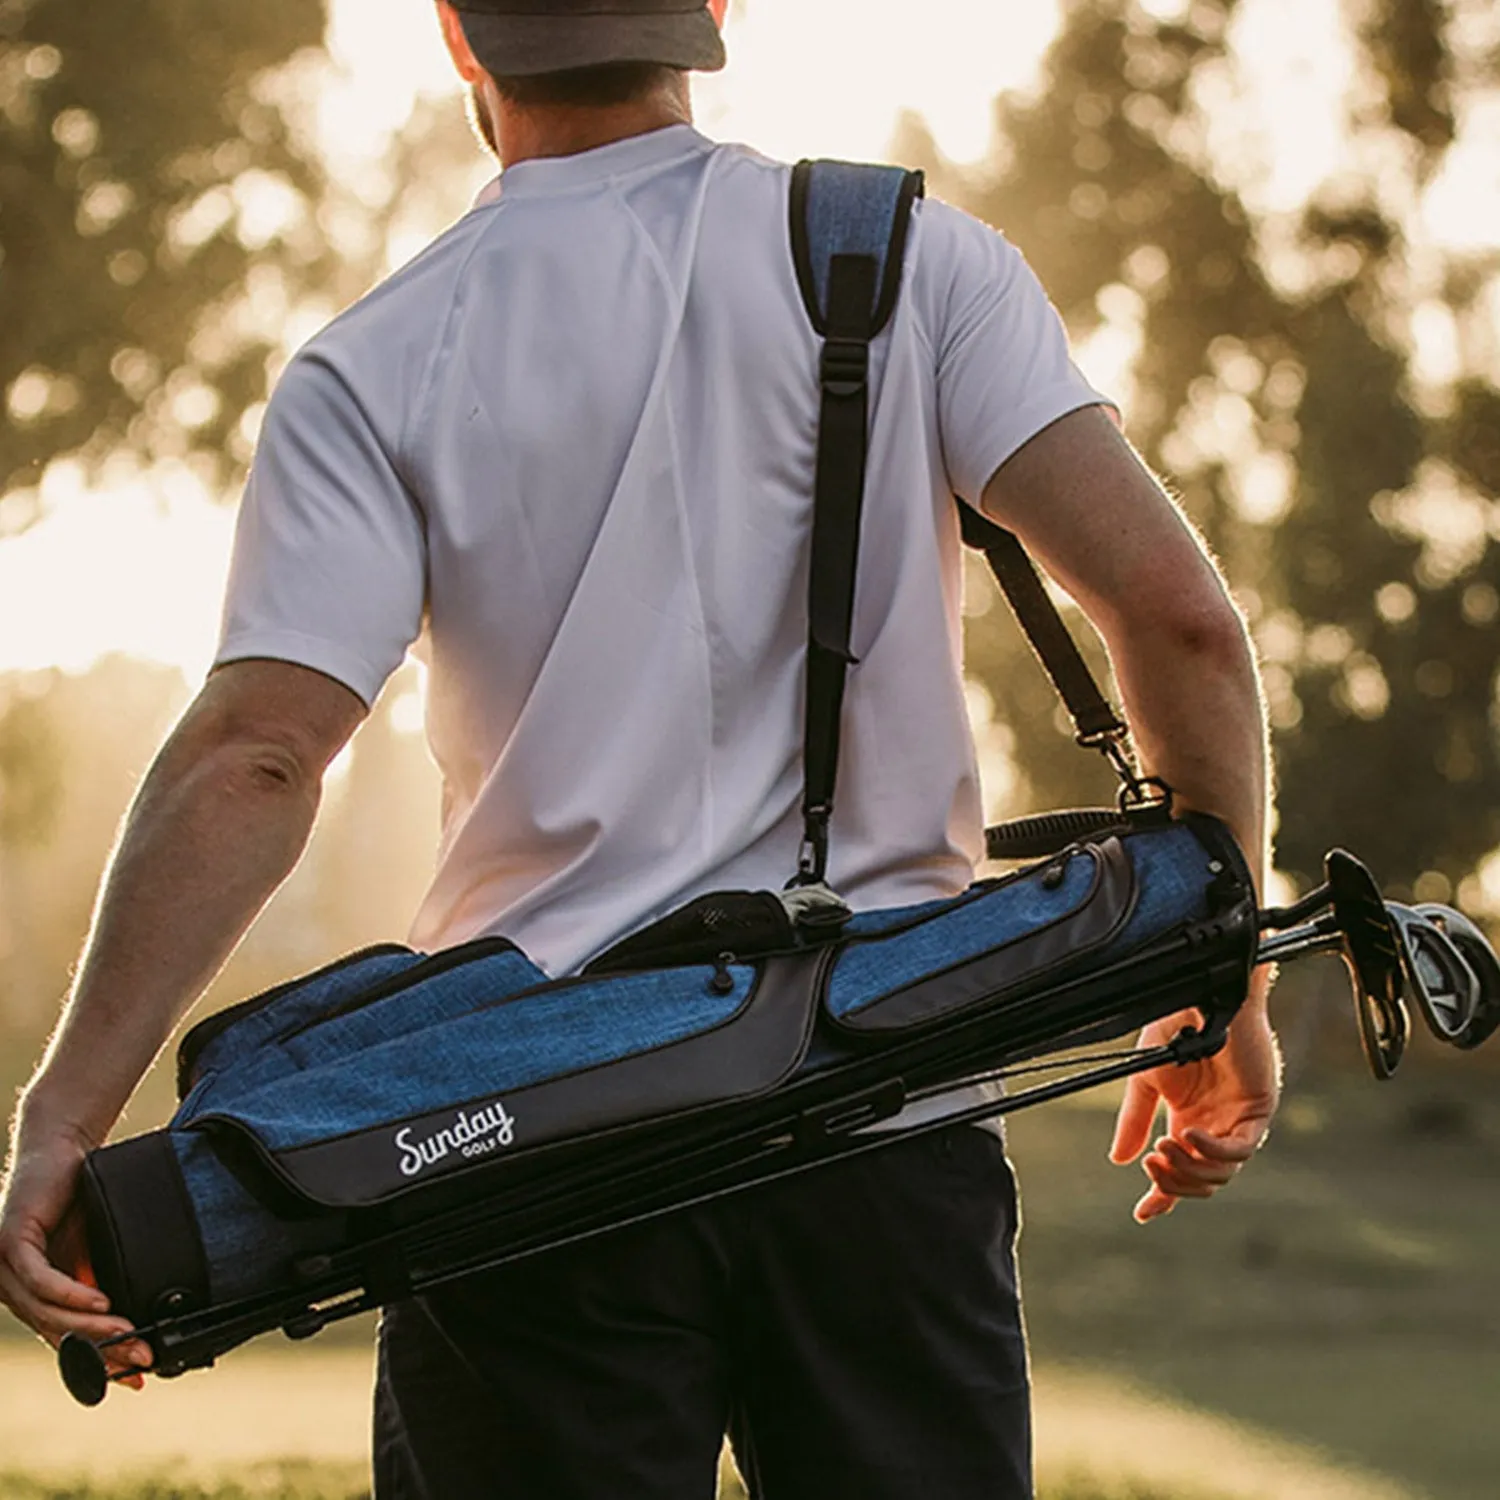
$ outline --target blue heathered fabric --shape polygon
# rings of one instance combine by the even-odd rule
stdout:
[[[409,961],[369,965],[364,983],[335,987],[316,985],[315,1003],[274,1007],[282,1024],[267,1026],[260,1011],[226,1033],[222,1041],[235,1037],[235,1046],[218,1049],[219,1068],[203,1076],[184,1102],[175,1120],[183,1124],[220,1109],[233,1110],[234,1102],[278,1079],[381,1043],[404,1038],[547,982],[547,976],[518,951],[510,950],[484,956],[325,1022],[317,1017],[374,988],[379,981],[413,967]],[[257,1038],[252,1051],[239,1039],[241,1028],[253,1027]],[[286,1032],[311,1023],[309,1029],[287,1037]]]
[[[426,955],[410,950],[402,952],[382,952],[344,965],[330,972],[320,972],[292,985],[272,1001],[235,1022],[203,1048],[195,1065],[200,1077],[211,1071],[241,1064],[255,1057],[261,1048],[275,1036],[330,1009],[424,959]]]
[[[210,1293],[215,1301],[231,1300],[289,1284],[292,1259],[312,1247],[305,1242],[319,1230],[311,1222],[280,1220],[249,1193],[219,1159],[207,1137],[200,1131],[173,1132],[172,1141],[195,1212],[209,1270]],[[325,1218],[319,1227],[326,1236],[329,1227]]]
[[[1063,881],[1052,891],[1043,887],[1040,872],[973,900],[931,903],[935,915],[911,930],[857,942],[837,959],[828,986],[826,1006],[834,1017],[843,1019],[924,977],[1007,944],[1075,910],[1086,897],[1094,873],[1091,861],[1070,860]],[[1138,889],[1137,903],[1129,922],[1101,952],[1108,957],[1123,955],[1180,924],[1204,916],[1209,857],[1189,828],[1178,826],[1127,840],[1125,846],[1133,861]],[[868,913],[859,932],[880,931],[892,912]]]
[[[914,928],[888,936],[857,942],[838,958],[829,981],[826,1003],[830,1014],[842,1019],[891,993],[929,975],[1013,941],[1055,921],[1081,906],[1094,882],[1095,864],[1087,859],[1070,860],[1061,883],[1047,890],[1040,872],[935,915]]]
[[[406,1036],[323,1062],[238,1096],[225,1090],[209,1101],[209,1108],[241,1120],[272,1150],[289,1149],[504,1093],[698,1035],[728,1020],[746,1000],[755,974],[750,966],[733,967],[734,990],[720,995],[709,987],[714,970],[709,966],[584,982],[494,1006],[431,1029],[417,1046]]]
[[[970,899],[966,894],[902,907],[886,908],[858,913],[845,925],[844,932],[849,937],[876,936],[894,927],[935,915]]]
[[[807,217],[809,246],[819,305],[826,315],[831,262],[835,254],[865,254],[875,256],[881,269],[877,285],[882,283],[893,220],[905,173],[899,168],[874,167],[834,162],[819,162],[811,175]]]
[[[1179,825],[1130,840],[1125,843],[1133,858],[1138,891],[1136,907],[1128,924],[1101,952],[1101,958],[1118,958],[1179,926],[1207,917],[1207,889],[1213,877],[1208,867],[1212,859],[1189,828]]]
[[[547,975],[517,950],[461,966],[288,1038],[282,1046],[299,1069],[311,1069],[388,1041],[411,1039],[418,1033],[547,983]]]

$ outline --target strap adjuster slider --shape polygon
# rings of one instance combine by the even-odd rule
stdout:
[[[824,342],[820,363],[820,384],[825,393],[841,396],[857,396],[867,388],[869,375],[869,344],[865,340],[830,338]]]

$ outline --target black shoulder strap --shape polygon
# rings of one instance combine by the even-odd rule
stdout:
[[[975,508],[959,501],[961,533],[965,544],[983,553],[1034,650],[1068,710],[1081,745],[1090,746],[1126,735],[1127,727],[1104,696],[1047,591],[1038,570],[1016,536],[982,516]]]
[[[850,645],[867,458],[870,344],[888,322],[898,296],[911,204],[922,190],[922,175],[891,168],[804,162],[794,168],[791,191],[791,241],[800,289],[811,321],[824,340],[818,373],[821,393],[809,586],[809,634],[804,751],[803,843],[794,885],[824,881],[839,755],[842,708],[848,667],[854,662]]]
[[[804,839],[794,885],[819,883],[826,876],[847,670],[854,662],[850,642],[867,459],[870,344],[890,319],[899,291],[912,204],[923,191],[922,175],[897,168],[805,161],[794,168],[790,195],[791,243],[799,287],[812,324],[824,340],[819,372],[821,393],[809,590],[809,634],[804,755]],[[1104,752],[1122,780],[1124,807],[1156,805],[1171,800],[1165,785],[1139,776],[1128,748],[1128,728],[1103,695],[1018,538],[959,501],[964,543],[983,552],[1024,631],[1074,720],[1078,743]]]

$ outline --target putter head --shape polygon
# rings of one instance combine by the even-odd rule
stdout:
[[[1374,878],[1361,862],[1347,851],[1335,849],[1326,855],[1325,870],[1334,914],[1343,938],[1343,955],[1354,985],[1356,1015],[1365,1056],[1375,1078],[1382,1081],[1393,1076],[1403,1056],[1410,1034],[1410,1015],[1404,1002],[1403,946]]]

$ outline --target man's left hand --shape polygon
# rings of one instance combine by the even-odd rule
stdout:
[[[1169,1065],[1131,1078],[1120,1110],[1110,1156],[1117,1165],[1134,1161],[1146,1151],[1160,1107],[1166,1106],[1166,1128],[1141,1163],[1152,1185],[1135,1207],[1134,1216],[1140,1224],[1171,1211],[1182,1197],[1206,1199],[1230,1183],[1264,1142],[1280,1098],[1280,1058],[1266,1012],[1262,995],[1251,1000],[1232,1023],[1224,1049],[1211,1058],[1185,1065]],[[1141,1035],[1145,1048],[1169,1043],[1186,1025],[1198,1024],[1197,1014],[1189,1012],[1153,1023]]]
[[[70,1331],[98,1342],[131,1330],[129,1322],[110,1313],[109,1299],[93,1284],[73,1199],[86,1150],[82,1143],[63,1131],[33,1132],[21,1127],[17,1132],[11,1163],[0,1197],[0,1301],[28,1326],[54,1346]],[[150,1362],[145,1345],[130,1343],[108,1351],[108,1363],[113,1371],[137,1370]],[[129,1383],[140,1384],[138,1374]]]

